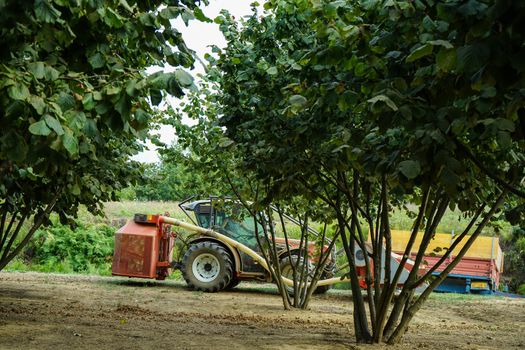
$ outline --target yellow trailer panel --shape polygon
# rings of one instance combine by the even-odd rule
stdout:
[[[503,254],[500,246],[498,237],[479,236],[464,257],[488,259],[494,259],[498,271],[503,271]],[[434,254],[439,255],[443,255],[445,249],[448,249],[457,237],[454,233],[436,233],[434,237],[431,241],[424,255]],[[411,234],[411,231],[396,230],[392,230],[392,251],[403,253]],[[419,231],[411,252],[415,254],[418,250],[422,239],[423,233]],[[452,253],[454,257],[462,248],[468,239],[466,236],[458,245]]]

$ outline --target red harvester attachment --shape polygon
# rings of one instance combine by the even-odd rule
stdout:
[[[130,221],[116,232],[114,254],[112,269],[113,275],[132,277],[151,278],[155,278],[161,280],[168,276],[170,271],[172,259],[172,253],[174,241],[174,236],[171,232],[170,225],[164,225],[159,219],[159,215],[136,215],[134,220]]]

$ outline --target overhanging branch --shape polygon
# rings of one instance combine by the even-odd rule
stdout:
[[[471,152],[469,148],[458,140],[454,139],[455,144],[457,145],[459,149],[465,153],[465,154],[479,169],[503,188],[512,193],[524,199],[525,199],[525,192],[511,186],[510,184],[499,177],[493,172],[483,165],[479,159],[477,159],[475,155]]]

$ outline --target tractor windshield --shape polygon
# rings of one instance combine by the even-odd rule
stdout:
[[[239,217],[229,215],[223,211],[217,211],[215,218],[215,229],[228,236],[253,249],[258,247],[255,235],[255,223],[253,217],[249,216]],[[257,222],[259,235],[263,233],[263,227]]]

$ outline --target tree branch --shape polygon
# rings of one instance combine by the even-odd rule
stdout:
[[[524,199],[525,199],[525,192],[511,186],[510,184],[499,177],[482,164],[480,160],[476,158],[476,156],[472,153],[468,147],[455,138],[453,140],[460,150],[462,150],[465,154],[479,169],[503,188],[512,193]]]
[[[455,258],[440,274],[425,290],[418,298],[415,303],[409,306],[405,311],[403,315],[402,320],[388,340],[389,344],[396,344],[406,331],[409,323],[415,314],[421,307],[433,290],[447,277],[451,270],[455,268],[472,245],[483,229],[490,220],[496,211],[501,205],[508,191],[507,189],[504,189],[490,210],[465,244]]]
[[[426,281],[432,274],[436,269],[440,267],[443,262],[450,256],[455,248],[463,239],[470,231],[481,214],[486,206],[483,203],[475,214],[473,218],[472,218],[467,226],[461,234],[455,239],[453,243],[445,253],[435,265],[428,271],[417,281],[414,283],[417,285]]]

